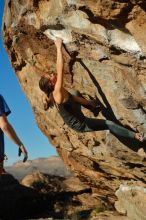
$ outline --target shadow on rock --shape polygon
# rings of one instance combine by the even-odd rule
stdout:
[[[10,220],[24,218],[30,217],[42,212],[49,206],[48,202],[43,195],[42,195],[35,190],[21,185],[13,176],[12,176],[8,174],[0,176],[0,219],[6,220]]]
[[[91,199],[92,193],[91,188],[84,184],[80,182],[78,178],[72,177],[68,178],[60,177],[44,174],[38,172],[29,175],[24,178],[21,185],[12,175],[8,174],[0,176],[0,219],[5,220],[14,220],[47,218],[50,217],[54,219],[64,219],[64,217],[69,218],[73,216],[71,215],[81,217],[77,219],[85,219],[85,216],[88,216],[93,208],[97,206],[97,203],[100,207],[102,205],[99,199],[93,198]]]

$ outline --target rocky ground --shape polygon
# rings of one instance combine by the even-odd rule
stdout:
[[[91,214],[94,210],[94,215],[99,212],[104,212],[107,208],[106,203],[101,203],[96,193],[93,193],[90,187],[86,184],[82,182],[76,177],[67,170],[59,157],[50,157],[52,158],[45,159],[41,158],[26,162],[28,163],[16,162],[13,166],[5,168],[10,174],[4,175],[0,177],[0,217],[3,219],[13,220],[20,219],[49,219],[87,219]],[[16,175],[14,178],[11,174]]]
[[[100,191],[93,187],[89,187],[88,183],[76,177],[68,171],[59,157],[53,157],[49,158],[41,158],[30,161],[26,163],[18,162],[11,167],[6,167],[10,174],[0,176],[0,220],[33,220],[38,219],[59,220],[63,219],[68,220],[134,220],[132,219],[141,220],[145,219],[146,213],[145,214],[146,206],[144,200],[146,201],[146,191],[144,187],[120,186],[116,193],[117,200],[115,204],[109,206],[108,197],[100,195]],[[15,178],[11,175],[15,174]],[[35,164],[35,170],[33,169]]]

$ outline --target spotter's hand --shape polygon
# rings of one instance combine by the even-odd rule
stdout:
[[[21,156],[22,153],[24,156],[23,162],[26,162],[28,158],[28,153],[24,146],[22,144],[19,148],[18,152],[18,156]]]

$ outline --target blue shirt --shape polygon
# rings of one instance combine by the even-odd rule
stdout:
[[[4,113],[7,117],[11,112],[11,111],[7,104],[2,95],[0,95],[0,115],[1,117]]]

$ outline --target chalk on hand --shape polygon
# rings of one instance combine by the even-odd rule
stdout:
[[[48,29],[44,31],[44,33],[48,38],[52,40],[56,40],[56,38],[61,38],[65,44],[69,43],[73,41],[72,38],[71,31],[69,30],[52,30]]]

